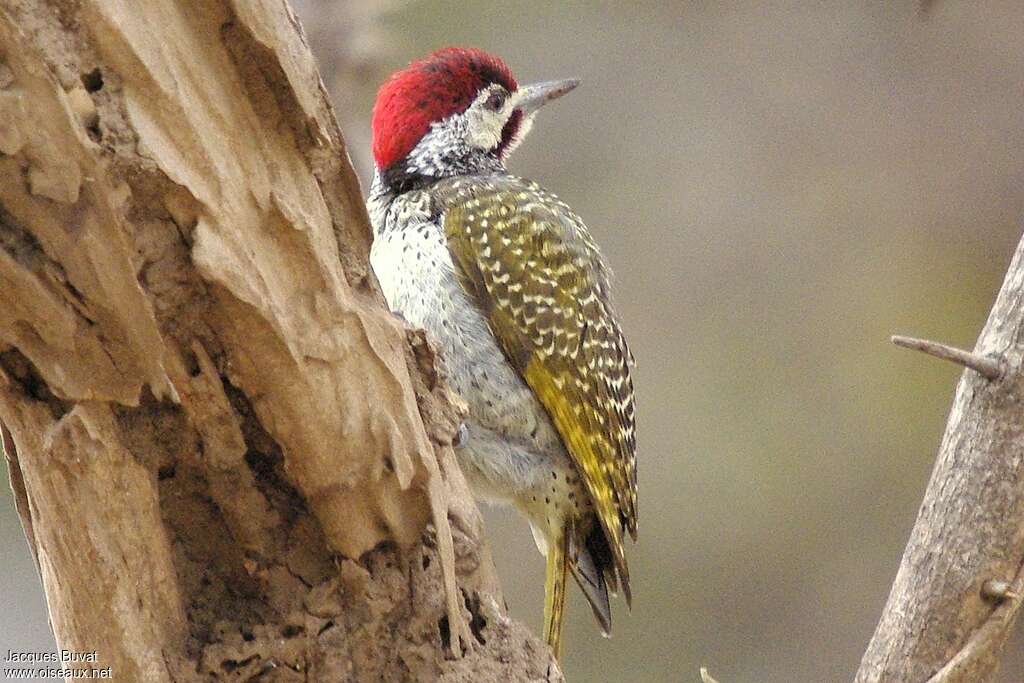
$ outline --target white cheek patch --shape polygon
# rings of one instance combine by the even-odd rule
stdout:
[[[465,115],[467,122],[467,144],[482,150],[490,150],[497,146],[500,141],[504,124],[507,118],[498,113],[487,111],[481,108],[474,108],[468,109]]]
[[[478,96],[462,116],[465,123],[465,140],[469,146],[485,151],[493,149],[500,143],[504,126],[512,113],[512,104],[509,100],[500,112],[489,111],[483,104],[492,92],[485,88]]]

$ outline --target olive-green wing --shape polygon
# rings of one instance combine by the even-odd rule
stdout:
[[[503,350],[545,407],[581,473],[609,543],[626,598],[630,591],[622,535],[625,528],[636,538],[636,453],[634,397],[630,369],[632,359],[609,301],[609,274],[586,227],[567,205],[533,183],[504,176],[450,180],[442,190],[443,225],[458,274],[477,297]]]

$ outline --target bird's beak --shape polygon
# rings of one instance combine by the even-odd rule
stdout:
[[[516,101],[515,108],[521,110],[524,116],[529,117],[545,104],[566,94],[578,86],[580,82],[578,79],[563,79],[565,80],[549,81],[532,84],[518,89],[516,93]]]

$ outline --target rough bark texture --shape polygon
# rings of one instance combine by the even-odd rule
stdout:
[[[51,622],[61,648],[96,651],[118,680],[422,680],[534,680],[561,677],[542,642],[507,618],[475,510],[449,445],[460,420],[460,409],[435,371],[431,349],[387,313],[366,262],[370,236],[359,187],[297,19],[282,0],[3,0],[0,11],[0,413],[15,499],[46,590]]]
[[[859,683],[882,681],[889,683],[933,681],[982,682],[991,679],[1020,604],[1024,559],[1024,420],[1021,416],[1024,381],[1020,366],[1024,357],[1024,241],[1018,247],[1000,293],[977,344],[975,354],[999,359],[1004,369],[1000,377],[990,380],[968,368],[961,378],[930,483],[882,617],[865,654],[856,678]],[[1009,592],[981,589],[990,580],[1002,581]]]

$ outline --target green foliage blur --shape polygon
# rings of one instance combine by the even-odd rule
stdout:
[[[959,371],[955,367],[889,345],[889,334],[908,333],[972,347],[1024,226],[1024,3],[938,1],[925,16],[914,3],[509,2],[460,0],[370,3],[300,0],[295,4],[336,102],[352,155],[365,184],[370,180],[369,118],[376,87],[386,74],[438,46],[476,45],[504,56],[522,82],[578,76],[584,85],[540,114],[531,135],[512,159],[511,169],[554,190],[584,217],[617,273],[617,305],[638,362],[640,466],[640,542],[630,550],[635,598],[632,613],[614,603],[614,638],[603,640],[581,595],[571,593],[564,666],[569,680],[598,682],[697,681],[703,664],[723,683],[849,681],[880,614],[929,475]],[[0,536],[6,549],[4,590],[0,593],[0,648],[51,648],[42,595],[10,501],[0,499]],[[525,523],[509,510],[487,512],[488,533],[511,613],[540,629],[544,567]],[[1000,680],[1024,680],[1024,656],[1019,637],[1010,644]]]

